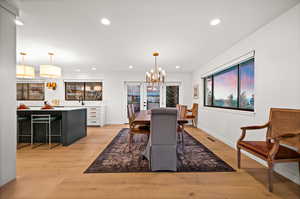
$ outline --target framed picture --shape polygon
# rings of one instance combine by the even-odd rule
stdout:
[[[193,97],[194,99],[198,99],[199,97],[199,84],[195,84],[197,85],[194,85],[193,90]]]

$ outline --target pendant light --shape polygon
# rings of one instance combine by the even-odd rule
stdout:
[[[50,64],[48,65],[40,65],[40,77],[51,78],[56,78],[61,77],[61,68],[57,66],[53,65],[53,59],[54,53],[49,52],[48,54],[50,58]]]
[[[16,68],[16,77],[19,78],[34,78],[35,76],[35,68],[31,66],[25,65],[25,57],[27,54],[23,52],[20,53],[20,54],[22,57],[21,64],[17,65]]]
[[[157,58],[159,55],[159,53],[158,52],[154,52],[153,55],[155,58],[155,65],[154,69],[151,69],[150,72],[146,72],[146,82],[148,83],[152,83],[154,85],[155,83],[160,84],[158,83],[163,83],[165,82],[166,74],[164,70],[163,71],[161,67],[158,67],[157,62]]]

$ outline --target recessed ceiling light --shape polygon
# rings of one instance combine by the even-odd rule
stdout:
[[[102,18],[101,21],[102,24],[106,26],[109,26],[111,24],[110,20],[106,18]]]
[[[25,24],[20,20],[16,19],[15,22],[15,24],[19,26],[23,26]]]
[[[80,72],[80,69],[77,69],[74,71],[79,72]]]
[[[216,18],[210,21],[210,25],[213,26],[217,25],[222,21],[218,18]]]
[[[130,64],[129,69],[132,69],[134,67],[131,65]]]
[[[176,67],[175,65],[176,69],[177,69],[181,68],[180,67],[178,64]]]
[[[94,67],[90,68],[93,70],[96,70],[96,68]]]

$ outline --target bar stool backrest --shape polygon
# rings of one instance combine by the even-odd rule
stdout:
[[[33,114],[32,113],[31,118],[32,123],[50,123],[51,121],[51,115],[49,114]]]

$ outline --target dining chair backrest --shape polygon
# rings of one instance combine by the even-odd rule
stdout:
[[[198,113],[198,104],[196,103],[194,103],[191,110],[192,110],[192,116],[196,117]]]
[[[293,109],[275,108],[271,108],[270,110],[270,114],[269,119],[270,125],[267,132],[267,141],[271,143],[271,140],[284,134],[291,134],[291,135],[300,133],[300,109]],[[282,140],[282,144],[288,145],[295,148],[300,152],[300,138],[299,136],[295,137],[291,136],[291,138],[289,138]]]
[[[150,141],[151,145],[150,152],[150,167],[152,171],[159,171],[164,170],[177,171],[177,119],[178,113],[177,109],[173,108],[157,108],[151,110],[151,117],[150,130],[151,128]]]
[[[152,144],[177,144],[177,116],[178,112],[177,109],[173,108],[156,108],[151,110],[151,121],[150,125],[151,133],[151,140]]]
[[[127,107],[127,114],[129,122],[130,127],[132,125],[135,118],[134,108],[133,104],[128,104]]]
[[[187,110],[187,106],[185,105],[180,105],[179,114],[181,119],[182,118],[186,118]]]

